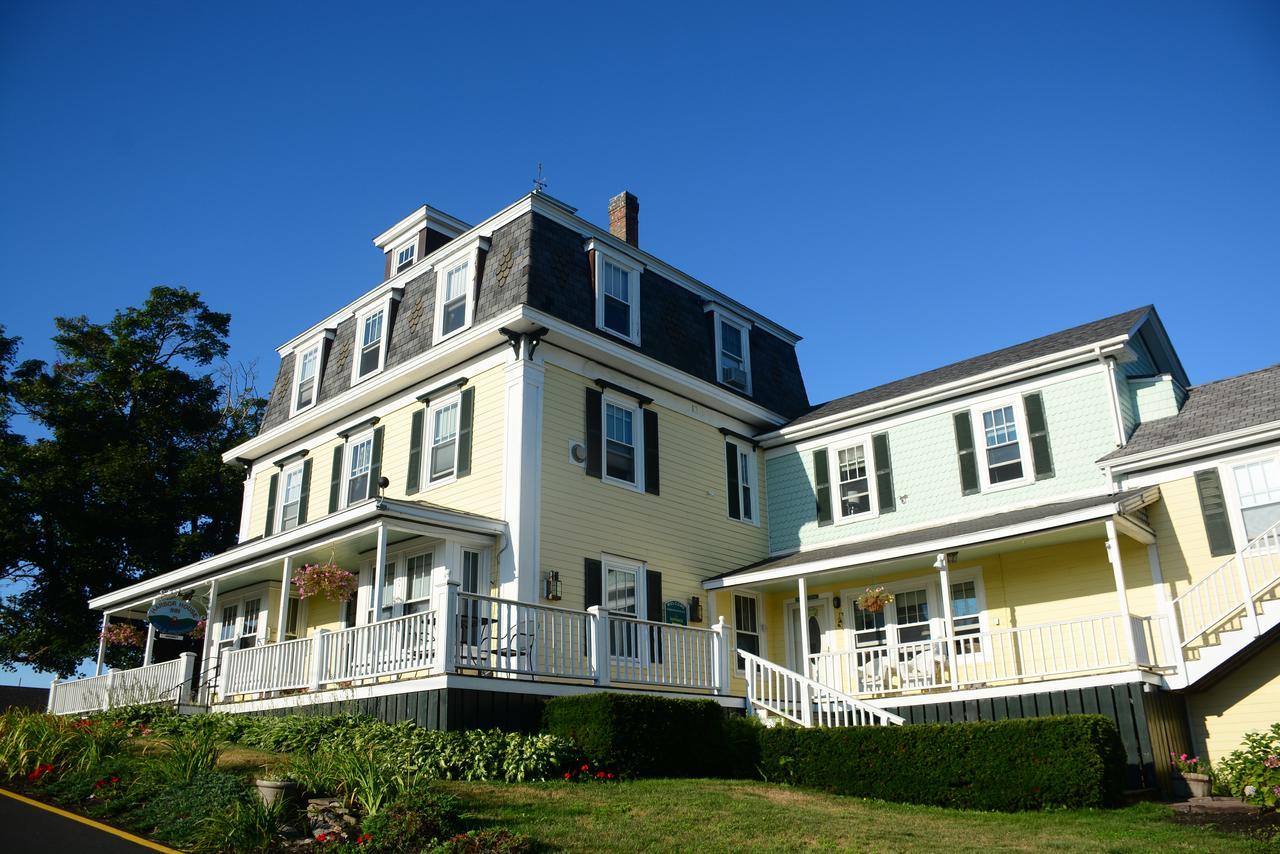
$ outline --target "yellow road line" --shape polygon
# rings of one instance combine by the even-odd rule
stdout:
[[[9,791],[4,789],[0,789],[0,794],[18,801],[111,834],[152,850],[172,854],[181,854],[181,852],[127,832],[79,815]]]

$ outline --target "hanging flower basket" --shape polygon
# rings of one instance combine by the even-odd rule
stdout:
[[[145,645],[145,637],[142,631],[134,625],[126,623],[112,623],[105,627],[100,635],[107,645],[140,648]]]
[[[204,638],[207,625],[207,618],[203,618],[198,621],[196,626],[190,633],[190,638],[197,640],[201,640]]]
[[[357,591],[358,579],[353,573],[342,569],[332,562],[322,564],[306,564],[296,571],[292,580],[300,599],[321,596],[330,601],[343,602],[349,599]]]
[[[875,613],[881,612],[886,605],[894,601],[893,595],[886,592],[883,586],[872,588],[867,588],[865,592],[859,596],[857,601],[858,607],[864,611]]]

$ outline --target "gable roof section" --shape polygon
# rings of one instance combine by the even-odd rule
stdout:
[[[1266,368],[1189,388],[1185,403],[1177,415],[1140,424],[1124,446],[1102,458],[1101,462],[1109,462],[1280,421],[1280,363]]]
[[[1034,359],[1132,334],[1148,316],[1155,316],[1154,306],[1148,305],[1064,330],[842,397],[816,407],[786,425],[783,430],[799,426],[950,383],[957,382]]]

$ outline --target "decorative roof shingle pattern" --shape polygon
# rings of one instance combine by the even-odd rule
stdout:
[[[824,403],[792,421],[787,427],[799,426],[807,423],[971,377],[1043,356],[1092,344],[1130,333],[1154,307],[1148,305],[985,354],[898,380]]]
[[[1188,390],[1186,401],[1177,415],[1140,424],[1125,446],[1103,457],[1101,461],[1110,461],[1264,424],[1280,421],[1280,363],[1270,367],[1193,387]]]

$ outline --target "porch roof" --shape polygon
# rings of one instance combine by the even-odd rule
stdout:
[[[704,588],[712,589],[792,577],[819,571],[847,568],[889,560],[955,550],[959,546],[970,546],[1073,526],[1131,512],[1154,500],[1157,494],[1154,490],[1100,495],[1026,508],[817,549],[793,552],[769,558],[704,580]],[[1135,526],[1146,527],[1131,520]]]
[[[149,599],[168,591],[187,589],[206,583],[211,579],[300,552],[349,536],[376,529],[377,522],[400,522],[465,533],[493,536],[501,536],[507,528],[503,521],[426,502],[373,498],[272,536],[254,538],[233,546],[222,553],[120,589],[92,598],[88,605],[92,610],[112,611]]]

